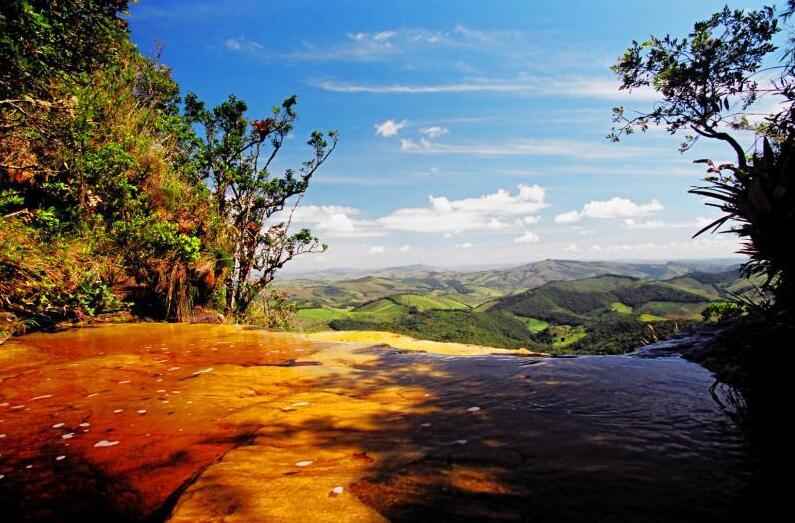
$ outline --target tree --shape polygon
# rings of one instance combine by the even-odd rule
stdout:
[[[245,117],[246,103],[232,96],[211,111],[192,92],[185,98],[185,114],[187,121],[203,127],[204,139],[194,145],[200,176],[213,192],[218,211],[229,230],[228,274],[225,283],[225,310],[239,317],[244,316],[253,300],[270,284],[278,270],[298,255],[327,249],[307,228],[291,234],[290,227],[293,215],[308,187],[312,177],[333,152],[337,143],[337,132],[313,132],[307,143],[312,148],[312,155],[298,170],[288,169],[280,176],[273,176],[270,168],[293,128],[296,117],[295,107],[297,100],[295,96],[287,98],[281,105],[274,108],[270,117],[260,120],[249,120]]]
[[[696,233],[694,237],[708,231],[718,232],[726,223],[732,226],[720,232],[737,233],[745,242],[740,252],[750,257],[744,268],[746,275],[759,274],[766,277],[765,287],[773,292],[778,309],[786,311],[795,303],[795,259],[784,239],[795,226],[795,186],[792,181],[794,79],[795,61],[792,44],[769,66],[779,48],[774,39],[795,8],[795,1],[790,0],[788,10],[778,14],[771,6],[748,12],[726,8],[703,21],[697,22],[687,38],[653,37],[642,43],[634,41],[612,69],[621,79],[621,89],[654,88],[662,98],[650,111],[628,115],[622,106],[613,109],[614,129],[608,137],[615,141],[638,130],[644,132],[652,125],[662,127],[672,135],[684,133],[680,151],[688,151],[699,138],[723,141],[734,153],[735,161],[718,165],[708,159],[695,160],[708,166],[707,185],[691,188],[690,193],[708,197],[707,205],[721,209],[723,215]],[[763,96],[779,102],[780,109],[771,115],[753,114],[753,106]],[[747,153],[738,137],[741,132],[753,132],[756,138],[754,147]]]
[[[121,15],[127,11],[128,0],[5,0],[0,5],[0,99],[15,96],[24,93],[37,97],[47,95],[54,80],[63,80],[95,69],[110,62],[116,55],[120,46],[126,39],[127,24]]]

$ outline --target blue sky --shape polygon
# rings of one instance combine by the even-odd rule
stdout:
[[[337,129],[341,143],[331,160],[317,175],[296,217],[330,245],[328,253],[296,261],[292,268],[369,267],[423,263],[450,266],[527,262],[545,258],[612,259],[661,259],[731,256],[737,243],[725,234],[695,241],[689,239],[700,223],[715,215],[686,190],[703,176],[702,168],[690,162],[698,158],[730,159],[730,152],[718,144],[701,143],[684,156],[675,151],[679,140],[657,130],[613,145],[604,138],[610,128],[610,108],[618,104],[641,109],[653,103],[653,93],[622,94],[608,68],[632,40],[668,32],[683,36],[694,22],[721,8],[724,2],[700,1],[438,2],[293,1],[273,2],[246,0],[202,2],[142,0],[131,8],[130,24],[134,42],[148,55],[161,44],[162,56],[184,91],[193,91],[211,105],[232,93],[248,102],[251,117],[263,116],[286,96],[298,94],[299,121],[292,140],[281,155],[277,170],[297,165],[309,152],[304,143],[312,129]],[[731,7],[754,8],[763,4],[747,1]]]

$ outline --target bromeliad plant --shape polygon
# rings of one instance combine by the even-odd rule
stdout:
[[[729,165],[716,165],[708,160],[704,160],[713,176],[707,177],[708,185],[691,189],[691,193],[703,196],[713,200],[706,205],[718,208],[722,212],[722,216],[697,232],[696,236],[710,230],[716,231],[727,223],[731,225],[722,232],[737,234],[743,241],[743,247],[739,252],[750,257],[744,266],[745,275],[763,275],[765,280],[762,288],[773,293],[779,306],[789,308],[795,303],[795,252],[784,238],[788,237],[795,226],[795,187],[793,183],[793,142],[790,136],[785,143],[774,144],[765,136],[762,140],[762,152],[753,155],[746,169],[741,170]],[[725,169],[732,173],[727,176],[722,174]]]

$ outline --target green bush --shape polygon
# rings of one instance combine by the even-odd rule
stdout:
[[[720,321],[737,317],[742,313],[742,309],[739,304],[732,302],[712,302],[701,313],[704,321]]]

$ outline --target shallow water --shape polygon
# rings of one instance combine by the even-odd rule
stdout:
[[[568,359],[438,355],[351,344],[319,344],[294,336],[222,326],[148,324],[101,327],[22,337],[0,347],[0,511],[11,516],[7,521],[75,521],[101,517],[122,521],[446,521],[715,521],[736,518],[754,482],[753,468],[743,437],[708,392],[715,379],[703,368],[664,351],[649,351],[640,356],[586,357]]]

